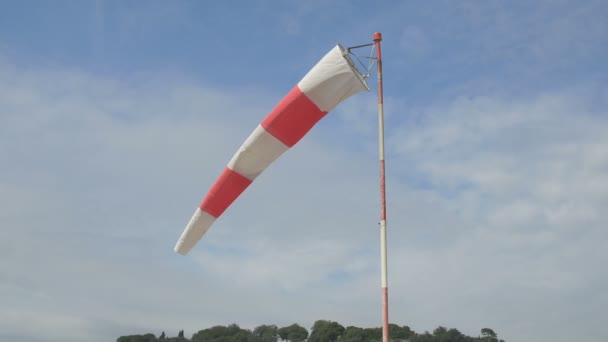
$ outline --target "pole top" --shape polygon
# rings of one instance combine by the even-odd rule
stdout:
[[[376,41],[381,41],[382,39],[382,34],[379,32],[375,32],[373,36],[375,42]]]

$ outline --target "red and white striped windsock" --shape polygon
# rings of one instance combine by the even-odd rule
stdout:
[[[276,159],[299,141],[315,124],[340,103],[356,93],[369,89],[364,78],[354,65],[346,50],[339,43],[323,57],[263,120],[245,141],[232,158],[193,215],[179,239],[174,249],[178,253],[186,255],[222,214],[253,181]]]

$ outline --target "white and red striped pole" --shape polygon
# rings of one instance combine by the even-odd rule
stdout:
[[[381,33],[377,32],[373,35],[377,56],[378,99],[379,136],[379,151],[380,173],[380,188],[381,210],[380,224],[381,246],[381,273],[382,295],[383,342],[389,342],[388,295],[387,257],[386,210],[385,175],[384,137],[384,122],[383,99],[382,72],[381,43],[382,37]]]

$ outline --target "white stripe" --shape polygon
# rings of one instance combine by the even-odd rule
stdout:
[[[229,168],[253,181],[259,175],[274,161],[282,154],[290,148],[269,133],[259,124],[237,151],[228,164]]]
[[[381,239],[381,284],[382,288],[386,288],[388,283],[387,278],[388,280],[387,271],[387,242],[386,221],[382,219],[380,223]]]
[[[304,94],[323,111],[328,112],[332,110],[341,102],[353,95],[364,90],[369,90],[368,86],[360,72],[350,63],[351,59],[342,47],[338,44],[317,63],[304,77],[298,84],[299,87]]]
[[[198,207],[173,249],[179,254],[186,255],[192,248],[202,237],[209,229],[216,219],[216,218],[199,208]]]

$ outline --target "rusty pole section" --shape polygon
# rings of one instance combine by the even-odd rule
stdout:
[[[381,211],[380,229],[381,237],[381,258],[382,296],[383,342],[389,342],[388,296],[387,263],[387,243],[386,220],[386,204],[385,181],[385,167],[384,144],[384,122],[383,99],[382,67],[381,48],[381,43],[382,37],[381,33],[377,32],[374,35],[374,40],[377,56],[378,97],[379,138],[380,183]]]

